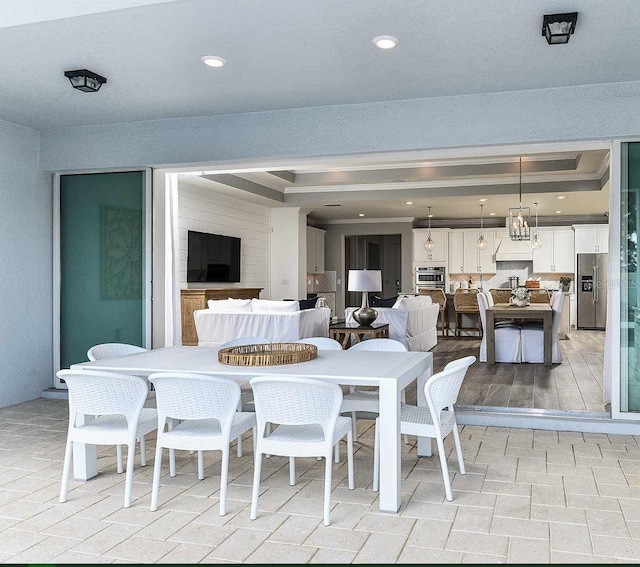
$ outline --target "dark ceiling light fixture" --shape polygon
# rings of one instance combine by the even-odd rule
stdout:
[[[578,14],[577,12],[569,13],[546,15],[543,16],[542,36],[546,37],[548,44],[565,44],[569,42],[570,37],[575,31]]]
[[[65,71],[64,74],[69,80],[73,87],[84,92],[96,92],[100,89],[101,85],[107,82],[107,79],[97,74],[86,69],[79,69],[81,70]]]

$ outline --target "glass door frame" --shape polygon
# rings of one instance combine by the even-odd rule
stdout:
[[[144,299],[143,306],[143,340],[145,348],[151,348],[152,340],[152,226],[153,219],[152,212],[152,176],[153,172],[151,168],[123,168],[108,170],[88,170],[54,173],[53,180],[53,298],[53,387],[57,389],[66,389],[65,384],[60,381],[56,374],[61,368],[60,356],[61,338],[60,334],[61,314],[61,267],[60,180],[62,176],[90,174],[104,174],[124,172],[143,172],[145,181],[143,205],[144,230],[143,287]]]

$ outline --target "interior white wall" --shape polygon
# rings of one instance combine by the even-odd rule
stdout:
[[[262,288],[261,298],[271,297],[270,284],[270,244],[271,208],[246,201],[213,190],[191,184],[180,178],[178,186],[179,266],[179,279],[182,288],[209,288],[254,287]],[[187,234],[188,230],[218,234],[241,238],[241,281],[237,283],[221,283],[211,284],[187,283]]]
[[[286,299],[299,299],[306,298],[306,214],[296,207],[286,207],[271,209],[271,299],[279,300]]]
[[[3,237],[0,241],[0,291],[2,298],[0,330],[0,408],[39,397],[43,390],[53,386],[52,327],[52,175],[40,173],[38,166],[39,133],[35,130],[0,121],[0,224],[3,230]]]
[[[640,81],[632,82],[399,101],[296,109],[233,115],[172,119],[45,130],[41,136],[41,168],[52,171],[135,166],[166,166],[203,163],[229,163],[251,160],[270,160],[405,150],[413,150],[576,140],[597,140],[637,136],[640,131]]]
[[[339,317],[343,317],[345,307],[345,295],[347,283],[347,278],[345,272],[345,236],[368,235],[401,234],[402,255],[401,261],[402,279],[402,292],[413,293],[414,286],[413,277],[412,241],[413,237],[411,222],[397,222],[391,223],[381,222],[375,223],[351,223],[324,225],[320,228],[326,229],[325,238],[325,269],[337,271],[337,279],[340,283],[336,287],[336,312]]]

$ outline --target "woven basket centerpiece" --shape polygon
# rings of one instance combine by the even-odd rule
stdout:
[[[224,348],[218,352],[218,358],[220,363],[239,366],[267,366],[298,363],[309,361],[317,357],[317,346],[303,343],[271,343],[269,344],[262,344],[246,345]]]

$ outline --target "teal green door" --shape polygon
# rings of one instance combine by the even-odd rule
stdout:
[[[147,292],[145,262],[145,172],[132,172],[77,175],[62,175],[60,182],[60,368],[68,368],[72,364],[87,360],[86,351],[94,345],[109,342],[122,342],[146,347],[146,334]]]

